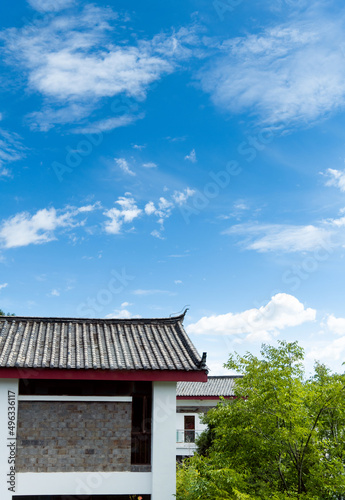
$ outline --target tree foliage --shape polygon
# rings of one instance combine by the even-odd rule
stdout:
[[[225,367],[244,374],[243,378],[237,380],[235,390],[236,398],[230,402],[224,400],[204,417],[204,421],[210,427],[199,443],[199,453],[183,464],[178,471],[177,499],[203,500],[210,499],[291,499],[320,500],[345,498],[345,476],[344,472],[345,452],[345,376],[331,373],[324,365],[316,363],[314,375],[306,380],[303,367],[303,349],[296,343],[288,343],[281,341],[277,347],[262,345],[261,359],[249,353],[243,356],[232,355]]]
[[[7,313],[7,314],[2,310],[0,308],[0,316],[15,316],[15,314],[13,313]]]

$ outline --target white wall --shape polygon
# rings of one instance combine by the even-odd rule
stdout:
[[[18,379],[0,379],[0,496],[1,500],[12,500],[12,496],[17,492],[17,479],[15,474],[11,468],[15,467],[15,461],[16,441],[17,407],[18,389]],[[10,431],[8,425],[9,419],[16,418],[13,420],[9,420],[15,424],[13,428],[14,435],[11,435],[12,430]],[[14,404],[9,404],[9,391],[15,394],[14,400]],[[12,412],[12,407],[15,411]]]
[[[152,487],[151,500],[173,500],[176,490],[176,382],[153,382],[153,403],[152,426]]]
[[[17,473],[17,495],[49,495],[53,494],[60,495],[89,495],[116,494],[131,495],[150,494],[151,490],[152,477],[152,473],[116,472],[80,472],[70,473],[59,472],[55,473]],[[1,500],[6,499],[1,496]]]
[[[191,413],[176,413],[176,427],[177,431],[184,430],[184,416],[195,416],[195,427],[196,435],[200,433],[208,427],[201,422],[200,413],[195,413],[189,412]],[[176,456],[192,456],[196,450],[196,444],[194,443],[176,442]],[[186,404],[183,406],[187,406]],[[177,441],[177,435],[176,438]]]

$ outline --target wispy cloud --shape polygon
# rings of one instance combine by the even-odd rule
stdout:
[[[130,168],[127,160],[123,158],[116,158],[114,159],[116,164],[122,171],[124,173],[131,176],[135,176],[136,175]]]
[[[11,176],[11,171],[4,165],[23,159],[25,156],[26,148],[22,145],[21,139],[19,135],[15,133],[10,133],[4,129],[0,129],[0,177],[7,177]]]
[[[194,150],[193,148],[190,153],[183,158],[186,160],[188,160],[192,162],[193,163],[194,163],[197,161],[195,148]]]
[[[154,230],[150,233],[151,235],[152,236],[158,239],[163,240],[166,238],[161,234],[161,232],[155,229],[156,230]]]
[[[328,168],[324,174],[329,178],[326,182],[326,186],[332,186],[336,187],[340,189],[340,191],[345,192],[345,170],[339,170]]]
[[[2,283],[4,284],[0,284],[0,290],[7,287],[8,285],[8,283]]]
[[[316,310],[311,308],[307,308],[294,296],[284,293],[280,293],[273,296],[267,305],[257,308],[249,309],[239,313],[229,313],[201,318],[198,322],[189,325],[188,332],[195,334],[224,335],[247,334],[247,340],[269,340],[271,336],[288,327],[292,327],[300,325],[304,323],[314,321],[316,317]]]
[[[175,190],[173,194],[169,200],[165,197],[160,197],[158,202],[149,201],[145,206],[144,210],[146,215],[152,216],[153,215],[157,217],[157,222],[160,227],[160,231],[156,230],[151,233],[151,235],[157,238],[163,239],[161,233],[164,229],[164,221],[170,217],[173,211],[177,206],[181,206],[187,202],[187,200],[195,194],[195,190],[188,187],[181,191]]]
[[[138,208],[134,199],[127,192],[127,196],[121,197],[115,202],[118,207],[115,207],[105,211],[104,214],[110,220],[105,223],[105,231],[109,234],[118,234],[122,231],[123,224],[131,222],[142,214],[142,210]]]
[[[153,162],[146,162],[148,163],[144,163],[141,165],[145,168],[156,168],[157,166],[157,164]]]
[[[120,95],[143,100],[153,82],[174,71],[180,61],[193,56],[192,48],[196,42],[194,27],[182,28],[174,33],[162,33],[152,38],[129,43],[127,33],[123,31],[126,21],[110,8],[89,4],[77,13],[73,10],[54,16],[43,16],[39,24],[4,30],[0,35],[5,47],[8,63],[18,68],[21,74],[27,75],[27,86],[31,91],[40,93],[44,98],[43,110],[30,114],[31,126],[47,130],[56,123],[76,123],[101,105],[104,98]],[[110,117],[96,124],[104,130],[127,125],[135,119],[133,113],[132,119],[122,116],[118,118]],[[30,0],[33,7],[43,12],[50,10],[59,10],[71,4],[68,0],[49,1],[50,9],[44,9],[44,0]],[[119,24],[123,33],[123,40],[116,29]]]
[[[154,289],[137,289],[132,292],[135,295],[142,296],[157,295],[175,295],[175,293],[166,290]]]
[[[144,217],[156,216],[161,230],[150,230],[152,236],[163,239],[161,233],[165,219],[169,217],[178,204],[183,203],[185,194],[190,192],[188,187],[186,191],[176,192],[177,202],[171,201],[161,197],[156,204],[151,201],[143,204],[141,208],[131,193],[126,193],[115,201],[113,207],[107,209],[99,202],[78,207],[68,206],[59,210],[53,207],[40,209],[36,213],[22,212],[18,213],[0,222],[0,246],[7,249],[26,246],[32,244],[42,244],[57,240],[60,234],[67,234],[73,242],[77,241],[77,228],[82,228],[90,236],[96,232],[103,231],[109,234],[116,235],[121,234],[127,225],[127,232],[134,229],[133,222],[137,219]],[[103,218],[98,217],[92,227],[88,222],[93,212],[95,216],[102,210]],[[102,258],[102,252],[97,257]]]
[[[122,319],[141,318],[141,316],[132,314],[128,309],[123,309],[125,308],[121,309],[117,309],[113,311],[113,312],[106,315],[105,318],[110,319],[115,319],[117,318]]]
[[[75,4],[75,0],[28,0],[28,2],[32,8],[42,13],[49,12],[51,11],[56,12],[62,10],[71,6]]]
[[[199,75],[203,89],[211,94],[211,98],[216,105],[233,113],[248,112],[256,116],[260,124],[265,126],[284,127],[309,124],[331,112],[345,108],[345,69],[343,48],[345,40],[343,18],[331,19],[324,15],[316,14],[312,9],[292,21],[266,29],[260,34],[252,34],[227,40],[219,47],[223,55],[214,57],[208,66],[201,71]]]
[[[224,234],[245,236],[241,243],[242,243],[246,249],[253,250],[260,252],[269,252],[278,251],[287,253],[292,252],[312,251],[320,247],[331,247],[331,241],[332,231],[328,228],[324,228],[311,225],[304,226],[276,224],[252,224],[248,223],[235,225],[223,232]]]
[[[188,187],[183,191],[174,191],[172,198],[176,204],[180,206],[186,203],[189,198],[195,195],[195,190],[191,189]]]
[[[83,134],[90,133],[96,133],[109,131],[117,128],[127,126],[135,122],[139,119],[144,118],[144,113],[141,113],[137,115],[124,115],[116,117],[104,119],[82,127],[77,128],[72,131],[75,133],[79,133]]]

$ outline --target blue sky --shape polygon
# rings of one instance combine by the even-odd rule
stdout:
[[[213,374],[224,372],[222,365],[232,351],[257,353],[262,342],[276,343],[277,339],[298,340],[306,350],[307,370],[317,358],[338,372],[345,357],[344,259],[345,231],[345,154],[344,131],[345,85],[345,12],[341,2],[305,2],[301,0],[263,0],[254,7],[244,0],[155,2],[84,2],[76,0],[18,0],[10,10],[1,4],[0,61],[0,181],[1,195],[0,246],[0,308],[18,315],[78,317],[165,317],[190,307],[184,323],[199,352],[208,351],[208,362]]]

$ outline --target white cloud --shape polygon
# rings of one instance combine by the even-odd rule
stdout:
[[[223,234],[238,235],[244,235],[245,239],[243,243],[246,249],[255,250],[259,252],[279,251],[286,252],[292,252],[311,251],[321,247],[331,248],[330,239],[333,233],[328,229],[322,228],[311,225],[304,226],[275,224],[238,224],[223,232]]]
[[[175,295],[175,294],[169,291],[157,289],[137,289],[132,292],[135,295],[142,296],[157,295],[155,294],[162,295]]]
[[[7,287],[8,285],[8,283],[2,283],[4,284],[0,284],[0,290]]]
[[[12,175],[11,171],[7,168],[2,168],[0,171],[0,177],[12,177]]]
[[[55,12],[62,10],[71,6],[75,3],[75,0],[28,0],[28,2],[33,9],[38,11],[42,13],[54,11]]]
[[[11,173],[9,169],[5,167],[6,164],[20,160],[24,158],[26,149],[22,144],[21,139],[19,135],[15,133],[10,133],[4,129],[0,129],[0,176],[5,177],[10,177]]]
[[[180,206],[186,203],[187,199],[195,194],[195,191],[188,187],[182,191],[174,191],[173,195],[171,196],[171,200],[169,200],[164,197],[160,197],[157,204],[151,201],[146,204],[145,209],[145,213],[148,215],[154,215],[157,217],[157,221],[160,226],[161,232],[164,228],[164,221],[171,216],[173,210],[176,206]],[[151,233],[155,237],[163,239],[159,231],[156,230]]]
[[[56,296],[56,297],[60,296],[60,292],[56,289],[52,289],[50,293],[51,296]]]
[[[145,168],[156,168],[157,166],[157,164],[153,162],[148,162],[141,165]]]
[[[129,311],[128,310],[123,308],[124,309],[116,310],[114,312],[107,315],[104,317],[107,319],[117,318],[122,319],[141,318],[141,316],[139,315],[134,315]]]
[[[147,146],[145,145],[140,145],[134,144],[133,147],[135,149],[141,150],[145,148]]]
[[[158,218],[158,222],[163,230],[164,219],[171,217],[170,216],[175,205],[170,201],[163,197],[160,197],[157,206],[151,201],[146,204],[145,209],[145,213],[148,215],[154,215]]]
[[[126,223],[131,222],[142,214],[142,210],[138,208],[134,199],[127,194],[127,196],[121,197],[115,202],[120,208],[115,207],[105,211],[104,213],[110,220],[105,223],[105,231],[109,234],[120,234],[123,224]]]
[[[212,361],[208,359],[207,362],[207,367],[208,367],[210,371],[209,375],[214,376],[218,376],[225,375],[229,376],[230,373],[228,369],[224,367],[224,360],[223,362],[219,361]]]
[[[127,160],[123,158],[116,158],[114,159],[118,167],[126,174],[131,176],[135,176],[136,174],[132,171],[131,171],[129,166]]]
[[[195,190],[191,189],[188,187],[183,191],[174,191],[172,197],[175,203],[180,206],[186,203],[187,200],[195,194]]]
[[[82,206],[76,209],[77,214],[78,213],[93,212],[94,210],[102,208],[101,204],[100,202],[96,202],[95,204]]]
[[[83,225],[85,221],[79,222],[75,219],[80,213],[84,214],[92,211],[98,207],[98,203],[78,208],[68,207],[62,210],[57,210],[53,207],[49,209],[45,208],[38,211],[33,215],[26,212],[19,213],[3,221],[0,227],[0,242],[3,247],[10,248],[25,246],[32,244],[40,244],[49,242],[56,239],[55,231],[60,228],[68,229]]]
[[[174,283],[177,285],[184,283],[180,280],[174,280]]]
[[[145,209],[144,209],[146,214],[149,215],[154,214],[156,211],[157,210],[153,202],[151,201],[145,205]]]
[[[238,313],[230,313],[219,315],[215,315],[202,318],[197,322],[188,326],[188,332],[192,334],[226,335],[245,334],[250,335],[249,340],[269,340],[271,335],[277,333],[278,331],[286,328],[300,325],[306,322],[314,321],[316,317],[316,310],[309,308],[306,309],[302,303],[294,296],[284,293],[280,293],[273,296],[267,305],[251,309]]]
[[[345,318],[338,318],[331,314],[331,315],[328,316],[327,321],[327,325],[330,330],[338,335],[345,335]]]
[[[184,157],[185,160],[188,160],[192,162],[193,163],[195,163],[197,161],[195,149],[192,149],[192,150],[189,154]]]
[[[122,303],[121,304],[121,308],[125,308],[134,304],[128,302],[124,302]]]
[[[142,113],[138,115],[124,115],[112,118],[108,118],[91,124],[83,127],[77,128],[72,132],[80,134],[94,133],[98,133],[112,130],[116,128],[123,127],[131,124],[140,119],[144,118],[144,114]]]
[[[235,202],[234,205],[234,209],[240,211],[249,210],[250,207],[249,206],[246,202],[242,201],[238,200],[240,201]]]
[[[312,347],[308,353],[307,352],[306,358],[310,360],[317,360],[321,362],[328,363],[334,363],[334,361],[343,360],[345,355],[345,336],[341,336],[341,337],[331,341],[323,342],[319,342],[318,345]]]
[[[95,103],[90,101],[81,103],[67,101],[63,103],[63,107],[52,107],[57,104],[50,105],[44,104],[41,111],[37,111],[30,113],[25,117],[31,129],[37,131],[48,131],[55,125],[59,125],[67,123],[78,123],[85,120],[92,112],[95,108]],[[78,128],[72,131],[78,133]],[[86,128],[93,128],[89,124]]]
[[[154,237],[158,239],[164,240],[166,238],[164,237],[163,237],[161,233],[157,230],[153,230],[150,234]]]
[[[312,10],[287,23],[266,29],[260,34],[252,34],[227,40],[219,47],[224,55],[213,58],[209,65],[200,72],[201,87],[211,94],[212,101],[218,106],[233,113],[249,112],[256,115],[261,125],[277,127],[287,127],[294,124],[308,124],[329,113],[343,108],[345,104],[345,69],[343,48],[345,39],[342,15],[335,20],[329,19],[324,15],[314,14]]]
[[[334,169],[328,168],[325,173],[329,178],[330,179],[326,182],[326,186],[334,186],[340,189],[340,191],[345,192],[345,170],[342,171]]]
[[[120,95],[142,100],[145,98],[151,84],[174,71],[181,60],[191,57],[193,53],[191,49],[197,42],[193,27],[183,28],[172,34],[161,33],[150,39],[141,39],[133,37],[133,32],[125,30],[126,18],[121,18],[110,8],[87,4],[81,12],[42,17],[40,24],[32,23],[20,29],[14,28],[3,30],[0,35],[5,47],[8,63],[16,67],[21,75],[27,75],[27,87],[34,92],[38,92],[45,98],[43,110],[30,115],[31,124],[46,131],[56,123],[74,123],[91,113],[92,110],[101,105],[104,98]],[[95,124],[106,131],[119,126],[127,125],[137,118],[111,117]],[[60,0],[56,2],[48,2],[52,10],[57,10],[72,3],[67,0]],[[33,6],[43,12],[48,3],[41,0],[31,0]],[[92,124],[86,127],[92,130]],[[74,113],[70,112],[74,105]]]
[[[48,242],[55,239],[54,230],[60,227],[68,226],[71,222],[71,217],[69,213],[59,215],[54,208],[40,210],[33,216],[26,212],[20,213],[6,220],[2,225],[0,229],[0,240],[6,248],[25,246],[31,244],[39,244]]]

